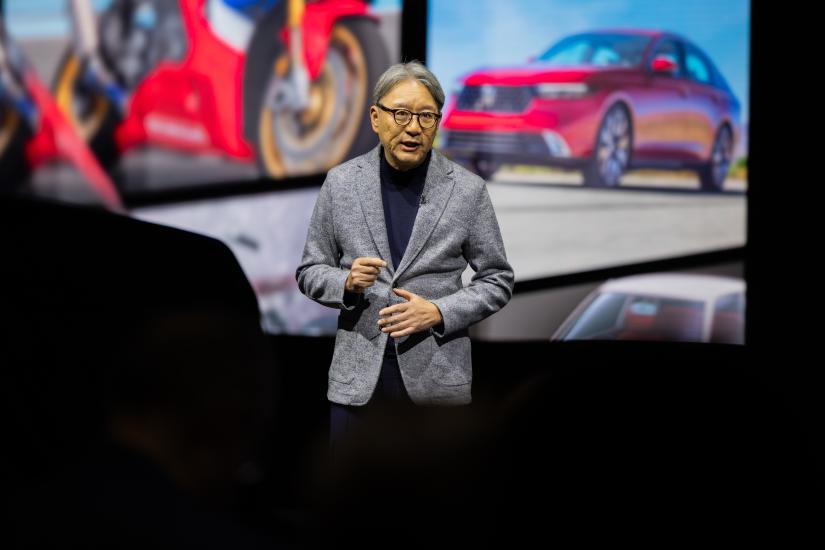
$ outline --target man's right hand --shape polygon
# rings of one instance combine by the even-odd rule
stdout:
[[[352,292],[361,293],[365,289],[373,285],[381,268],[386,267],[387,262],[377,257],[359,257],[354,260],[345,284],[345,290]]]

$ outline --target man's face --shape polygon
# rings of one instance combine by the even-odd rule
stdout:
[[[372,128],[378,135],[384,149],[386,159],[391,166],[399,170],[408,170],[417,166],[425,159],[432,146],[438,127],[437,122],[432,128],[422,128],[416,115],[404,126],[397,124],[392,113],[373,105],[370,110]],[[379,102],[384,106],[391,109],[405,109],[417,113],[425,111],[439,113],[435,101],[427,88],[417,80],[411,79],[396,84]]]

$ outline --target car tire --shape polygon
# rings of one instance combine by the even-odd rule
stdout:
[[[479,158],[474,160],[474,172],[487,181],[491,180],[494,175],[501,166],[501,162],[485,158]]]
[[[470,171],[476,173],[473,166],[473,162],[471,158],[455,156],[447,155],[451,160],[460,166]]]
[[[700,182],[701,191],[719,193],[724,191],[724,183],[731,165],[733,158],[733,137],[729,126],[725,125],[718,130],[714,141],[713,148],[708,163],[698,170],[698,174]]]
[[[627,110],[622,104],[616,104],[611,107],[605,115],[599,127],[594,143],[593,151],[583,170],[584,186],[600,188],[614,188],[619,186],[621,176],[629,166],[633,143],[632,121]]]
[[[478,175],[483,179],[490,180],[495,173],[501,166],[501,162],[491,160],[486,158],[466,157],[455,157],[451,159],[461,166]]]

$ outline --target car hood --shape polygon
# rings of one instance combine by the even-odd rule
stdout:
[[[626,73],[635,69],[629,68],[583,66],[574,66],[560,67],[537,63],[528,65],[488,68],[484,68],[465,75],[464,85],[500,84],[505,85],[525,85],[548,82],[582,82],[592,75],[612,72],[617,73]]]

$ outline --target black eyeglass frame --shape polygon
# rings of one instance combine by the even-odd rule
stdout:
[[[418,113],[405,108],[393,109],[383,106],[379,101],[375,105],[385,111],[392,113],[395,123],[401,126],[407,126],[412,120],[414,115],[419,117],[418,122],[422,129],[430,129],[436,127],[443,114],[429,111],[425,111]],[[432,126],[424,126],[421,122],[420,114],[429,114],[435,116],[435,121]],[[410,114],[410,119],[405,123],[398,122],[397,115],[398,111],[404,111]]]

